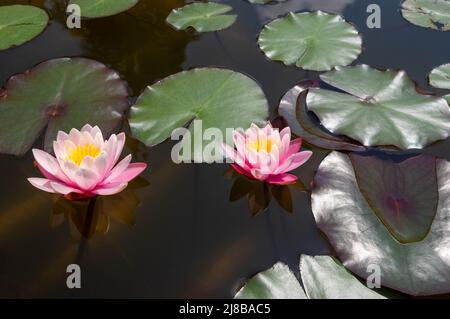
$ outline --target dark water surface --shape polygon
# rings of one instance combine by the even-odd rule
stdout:
[[[36,190],[26,181],[26,177],[39,176],[30,152],[22,158],[0,155],[0,297],[124,297],[199,298],[231,297],[242,280],[282,259],[295,269],[300,254],[329,254],[331,248],[315,226],[308,193],[294,192],[294,214],[288,214],[274,202],[266,212],[254,217],[249,213],[245,199],[231,204],[228,199],[232,181],[223,178],[226,165],[175,165],[170,158],[172,143],[167,142],[151,149],[131,140],[127,146],[137,160],[149,162],[149,168],[143,176],[149,183],[102,204],[108,215],[96,213],[91,222],[90,240],[83,239],[75,225],[83,226],[87,219],[70,213],[56,197]],[[19,1],[0,0],[0,4],[30,3],[46,9],[51,16],[51,24],[39,37],[20,47],[0,52],[0,81],[3,85],[11,75],[22,72],[47,59],[66,56],[84,56],[103,62],[118,71],[129,84],[132,97],[138,95],[145,86],[176,72],[200,66],[218,66],[240,71],[256,79],[262,86],[270,103],[273,118],[281,96],[299,81],[307,78],[318,79],[318,73],[305,71],[267,60],[259,50],[256,41],[258,33],[265,23],[290,11],[320,9],[341,14],[363,34],[364,50],[357,62],[385,68],[403,69],[425,90],[437,93],[446,93],[428,87],[426,76],[432,68],[450,61],[450,32],[439,32],[414,26],[401,18],[398,0],[292,0],[276,5],[252,5],[242,0],[218,1],[232,6],[239,19],[231,28],[217,33],[198,34],[174,30],[164,22],[170,10],[184,4],[184,0],[142,0],[135,8],[116,16],[82,22],[82,30],[65,29],[64,1],[52,0]],[[310,184],[315,171],[327,152],[313,148],[315,156],[297,172],[305,184]],[[70,290],[66,287],[66,266],[78,262],[82,268],[82,289]],[[366,7],[376,2],[382,7],[382,28],[371,30],[366,27]],[[429,147],[425,152],[450,159],[450,141],[444,141]]]

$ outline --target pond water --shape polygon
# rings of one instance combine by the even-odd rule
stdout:
[[[136,160],[149,162],[149,169],[142,175],[146,181],[117,199],[103,205],[108,213],[95,215],[90,221],[89,240],[82,237],[74,225],[83,228],[89,221],[68,212],[56,197],[36,190],[27,182],[26,177],[39,176],[30,151],[23,158],[0,155],[0,297],[227,298],[232,297],[243,280],[281,260],[297,270],[299,254],[321,255],[330,253],[331,249],[324,236],[316,229],[308,193],[293,192],[294,210],[291,215],[274,203],[264,212],[254,217],[250,214],[245,200],[231,203],[228,196],[233,182],[222,177],[227,165],[174,164],[170,157],[172,141],[150,148],[130,139],[126,146]],[[23,3],[44,7],[51,16],[51,24],[39,37],[22,46],[0,52],[0,81],[3,85],[11,75],[22,72],[45,60],[67,56],[83,56],[103,62],[119,72],[128,81],[133,99],[149,84],[179,71],[202,66],[220,66],[245,73],[260,83],[270,103],[272,119],[276,116],[276,109],[283,94],[302,79],[318,79],[319,72],[306,71],[270,61],[261,53],[256,42],[257,36],[264,24],[290,11],[319,10],[341,14],[363,34],[364,51],[356,62],[383,68],[404,69],[421,89],[436,93],[443,93],[428,86],[426,76],[434,67],[449,62],[450,34],[417,27],[402,19],[397,0],[290,0],[280,4],[260,6],[241,0],[223,0],[219,2],[231,5],[239,18],[232,27],[217,33],[197,34],[193,32],[175,31],[164,20],[171,10],[184,4],[184,0],[141,0],[137,6],[124,13],[106,18],[83,21],[81,30],[68,30],[65,26],[65,1],[55,0],[0,0],[0,5]],[[296,172],[305,184],[309,185],[319,164],[328,152],[311,147],[314,157]],[[73,263],[81,264],[82,271],[82,289],[69,290],[66,285],[66,266]],[[376,2],[382,7],[382,29],[366,28],[366,7]],[[429,146],[424,152],[450,159],[450,140]],[[42,147],[42,139],[35,146]]]

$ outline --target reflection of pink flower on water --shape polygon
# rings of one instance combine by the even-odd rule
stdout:
[[[294,175],[287,173],[303,165],[311,156],[313,152],[307,151],[300,152],[302,141],[300,138],[291,141],[291,132],[289,126],[280,132],[269,124],[265,128],[260,128],[254,124],[244,132],[236,129],[233,133],[233,140],[237,150],[225,144],[224,149],[226,156],[234,162],[230,165],[238,172],[252,179],[260,180],[272,184],[286,185],[295,183],[298,178]]]
[[[85,197],[93,197],[97,195],[111,195],[119,193],[126,188],[129,182],[145,170],[147,166],[145,163],[131,163],[131,154],[126,157],[116,165],[122,152],[125,141],[125,134],[121,133],[117,135],[113,134],[109,139],[105,141],[101,131],[97,126],[93,128],[88,124],[79,131],[73,128],[68,135],[60,130],[54,143],[54,151],[56,158],[43,151],[34,149],[33,153],[38,167],[45,178],[28,178],[29,182],[34,186],[47,192]]]

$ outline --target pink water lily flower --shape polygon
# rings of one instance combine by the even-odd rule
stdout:
[[[224,146],[224,150],[227,157],[233,161],[231,165],[237,172],[250,178],[266,182],[272,184],[286,185],[295,183],[299,177],[288,173],[302,165],[311,158],[312,152],[308,151],[300,152],[302,141],[300,138],[291,141],[291,131],[289,127],[282,130],[274,129],[271,124],[267,124],[264,128],[260,128],[253,123],[251,127],[244,132],[240,130],[234,130],[233,135],[233,139],[236,149],[226,144]]]
[[[145,170],[147,166],[145,163],[131,163],[131,155],[127,156],[116,165],[122,152],[125,141],[125,134],[121,133],[117,135],[113,134],[108,140],[104,140],[101,130],[97,127],[86,125],[80,130],[72,129],[69,134],[59,131],[53,146],[56,158],[46,152],[33,148],[33,153],[37,166],[45,178],[28,178],[29,182],[37,188],[47,192],[77,197],[93,197],[97,195],[114,195],[125,189],[129,182]]]

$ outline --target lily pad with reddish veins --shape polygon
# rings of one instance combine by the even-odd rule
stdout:
[[[80,128],[86,124],[97,125],[101,128],[106,137],[121,125],[123,116],[128,107],[128,95],[126,83],[122,81],[117,73],[99,62],[83,58],[61,58],[47,61],[22,74],[16,75],[10,78],[5,87],[0,93],[0,153],[16,155],[22,155],[27,152],[45,130],[45,148],[50,151],[53,142],[59,130],[68,131],[73,128]]]

